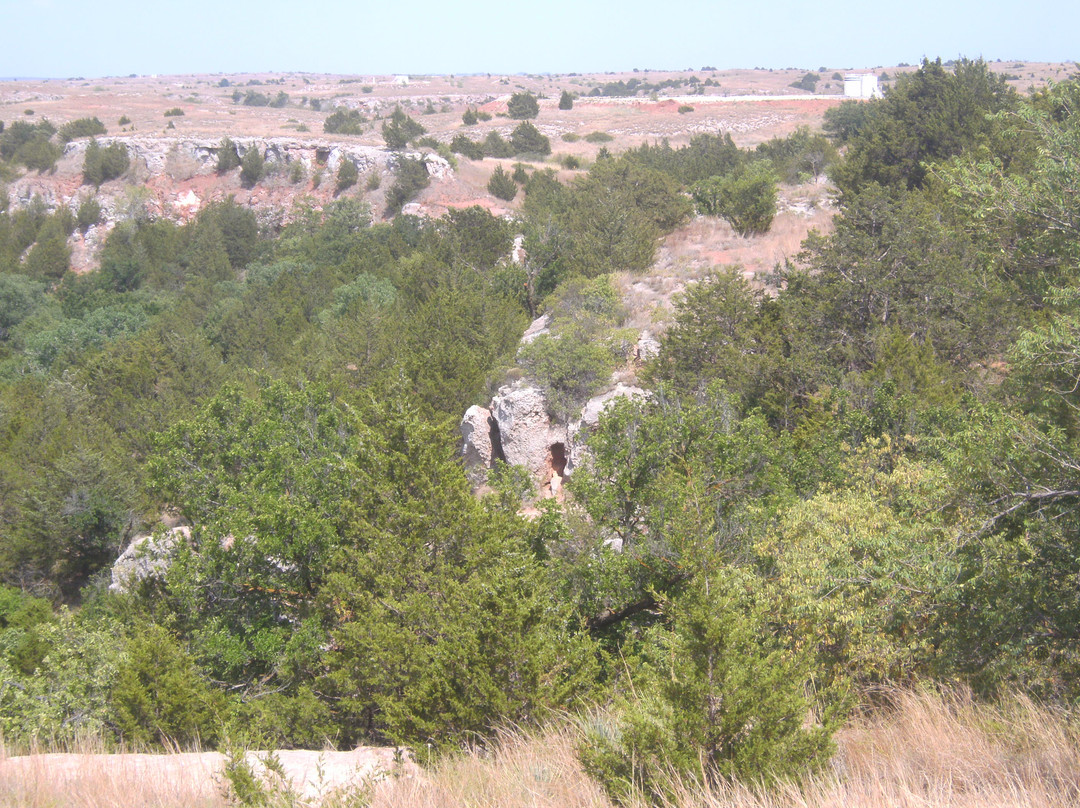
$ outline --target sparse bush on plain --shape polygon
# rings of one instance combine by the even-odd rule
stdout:
[[[519,92],[512,95],[507,106],[507,113],[510,118],[521,120],[527,120],[536,118],[539,114],[539,106],[536,97],[530,93],[526,92]]]

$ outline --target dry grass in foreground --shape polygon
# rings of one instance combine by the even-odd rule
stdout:
[[[893,690],[880,694],[889,707],[864,712],[837,735],[837,753],[825,771],[801,783],[767,788],[738,783],[707,789],[682,788],[671,808],[835,808],[1047,808],[1080,804],[1080,724],[1062,712],[1042,707],[1020,697],[998,705],[977,704],[963,691],[938,692]],[[383,782],[367,800],[330,800],[325,806],[370,804],[373,808],[613,808],[600,789],[581,772],[573,752],[578,730],[570,722],[541,733],[505,733],[491,752],[450,757],[418,777]],[[136,806],[217,808],[228,804],[220,790],[220,778],[202,769],[184,768],[184,755],[175,755],[168,776],[146,777],[139,765],[97,763],[74,778],[64,774],[62,760],[43,757],[40,765],[14,774],[0,759],[0,806],[43,808],[57,806]],[[271,806],[297,803],[271,800]]]

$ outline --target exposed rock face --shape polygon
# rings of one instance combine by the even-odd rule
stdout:
[[[548,335],[550,331],[551,316],[547,314],[544,314],[534,320],[525,331],[521,339],[521,344],[526,345],[543,335]]]
[[[162,535],[142,534],[136,535],[130,545],[118,558],[112,568],[112,579],[109,590],[121,592],[128,592],[147,579],[163,576],[170,564],[179,542],[190,538],[191,528],[186,525],[177,525],[168,528]]]
[[[554,443],[566,447],[566,426],[552,424],[547,413],[546,401],[542,392],[535,388],[518,383],[512,386],[501,388],[492,401],[492,413],[497,425],[503,455],[507,464],[524,466],[535,478],[543,479],[545,475],[550,476],[552,449]]]
[[[240,158],[252,149],[258,150],[267,162],[289,164],[299,160],[308,170],[321,162],[334,172],[343,160],[348,159],[354,163],[361,172],[376,166],[387,166],[393,157],[385,150],[374,147],[333,142],[326,140],[305,140],[287,137],[257,138],[233,138]],[[170,164],[187,163],[193,167],[192,175],[210,175],[216,172],[220,138],[178,138],[143,136],[101,136],[96,139],[102,145],[120,143],[126,146],[133,163],[140,163],[151,176],[167,174]],[[89,140],[81,139],[66,144],[64,158],[72,158],[81,164]],[[449,163],[436,155],[428,155],[426,161],[439,164],[440,169],[449,170]]]
[[[463,458],[470,481],[477,487],[484,483],[487,472],[498,458],[509,464],[523,466],[531,475],[541,496],[562,499],[562,480],[584,461],[587,451],[585,441],[606,408],[618,398],[648,395],[640,388],[621,384],[586,403],[579,418],[567,425],[553,423],[548,414],[544,394],[538,389],[519,382],[501,388],[488,409],[477,406],[470,407],[460,425],[463,442]]]
[[[494,424],[490,410],[474,404],[467,410],[459,428],[463,439],[463,459],[470,482],[475,486],[481,486],[486,480],[486,471],[491,468],[495,459],[491,437]]]

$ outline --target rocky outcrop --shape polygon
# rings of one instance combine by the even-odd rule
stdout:
[[[129,546],[118,558],[112,568],[110,590],[120,592],[131,592],[142,582],[152,578],[159,578],[164,576],[180,543],[189,539],[191,534],[190,526],[178,524],[154,534],[142,534],[136,535]]]
[[[266,162],[290,165],[298,160],[307,169],[313,169],[317,165],[325,165],[329,171],[335,171],[343,160],[351,160],[361,172],[374,167],[390,165],[395,157],[385,150],[375,147],[336,142],[322,139],[304,139],[288,137],[255,138],[237,137],[232,139],[241,158],[251,149],[258,149]],[[121,143],[127,147],[132,162],[141,166],[150,176],[167,175],[172,165],[188,165],[195,169],[188,174],[208,175],[216,173],[218,154],[221,138],[177,138],[131,135],[127,136],[103,136],[96,139],[101,144]],[[80,164],[89,141],[82,139],[66,144],[64,158],[72,158]],[[440,157],[434,155],[441,170],[450,166]]]
[[[490,408],[469,407],[460,425],[463,442],[462,457],[470,479],[477,488],[485,482],[487,472],[497,459],[526,469],[532,477],[539,496],[561,499],[563,480],[585,461],[587,453],[586,441],[589,433],[596,426],[603,411],[619,398],[648,395],[640,388],[620,384],[587,402],[576,419],[568,425],[553,422],[548,413],[543,391],[522,381],[501,388],[491,401]]]
[[[492,434],[496,429],[490,410],[473,404],[466,412],[460,426],[463,443],[463,459],[468,477],[475,488],[486,483],[486,473],[501,454],[501,448],[497,456],[492,441]]]
[[[524,466],[534,478],[549,477],[553,464],[553,453],[565,452],[566,430],[565,425],[553,424],[548,416],[545,396],[539,389],[520,383],[501,388],[492,401],[491,411],[497,427],[504,459],[508,464]],[[560,475],[564,469],[558,468]]]

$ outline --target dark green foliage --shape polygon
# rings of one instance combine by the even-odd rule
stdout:
[[[337,174],[335,186],[335,193],[339,194],[356,184],[359,178],[359,173],[354,162],[348,159],[342,159]]]
[[[517,184],[524,185],[527,181],[529,176],[528,173],[528,166],[523,163],[515,163],[513,169],[512,178]]]
[[[337,108],[324,122],[324,132],[330,134],[363,135],[364,125],[367,121],[358,110],[343,108]]]
[[[758,235],[768,232],[775,214],[777,194],[776,180],[768,163],[755,163],[748,168],[726,177],[715,177],[700,181],[692,186],[692,194],[699,213],[726,219],[740,236]]]
[[[381,131],[388,150],[402,150],[412,141],[425,133],[426,129],[409,116],[399,106],[396,107],[389,120],[383,123]]]
[[[108,699],[117,731],[124,742],[138,747],[150,744],[186,747],[199,743],[214,745],[222,728],[225,699],[221,692],[212,689],[199,673],[193,661],[173,637],[160,625],[141,626],[127,644],[124,661],[119,667]]]
[[[509,256],[513,241],[510,224],[504,219],[494,216],[478,205],[467,208],[450,210],[439,223],[438,232],[450,263],[461,263],[476,269],[491,270],[499,262]]]
[[[614,356],[608,347],[594,342],[581,332],[569,330],[558,338],[542,335],[521,349],[519,361],[544,392],[550,414],[561,420],[571,419],[584,403],[604,385],[608,382],[614,366]]]
[[[1016,147],[995,137],[1001,125],[989,115],[1014,107],[1017,96],[1003,78],[991,72],[984,61],[959,60],[949,73],[939,60],[932,62],[925,60],[918,71],[902,74],[885,99],[868,102],[864,121],[850,122],[851,106],[827,123],[827,131],[835,131],[837,137],[847,138],[849,149],[845,161],[834,170],[832,177],[843,193],[851,194],[874,182],[886,187],[911,189],[923,186],[930,164],[942,161],[984,145],[993,145],[1002,159],[1007,160]]]
[[[7,338],[11,328],[17,325],[32,313],[43,301],[44,284],[19,274],[3,273],[0,277],[0,340]]]
[[[666,173],[679,182],[688,186],[700,180],[715,176],[721,176],[731,173],[745,162],[745,157],[731,139],[730,134],[718,135],[701,134],[693,136],[688,145],[674,150],[666,140],[657,145],[646,144],[636,149],[629,150],[623,154],[623,158]]]
[[[808,72],[796,81],[791,83],[790,86],[797,89],[805,90],[812,93],[815,92],[817,85],[820,80],[820,75],[812,72]]]
[[[100,204],[95,197],[89,196],[82,200],[78,208],[76,216],[76,223],[79,230],[85,234],[91,226],[97,224],[100,220],[102,211]]]
[[[512,132],[510,142],[515,156],[524,155],[538,155],[543,156],[551,153],[550,140],[540,132],[534,125],[526,121],[518,125]]]
[[[264,159],[260,151],[256,146],[252,145],[245,152],[241,161],[241,170],[240,175],[242,187],[251,188],[263,179],[266,170]]]
[[[227,256],[230,265],[235,269],[242,269],[255,257],[258,245],[258,227],[254,212],[250,209],[242,208],[230,197],[227,201],[211,204],[201,211],[197,220],[197,228],[213,228],[220,232],[222,246]]]
[[[122,127],[131,124],[131,119],[126,116],[127,115],[122,115],[118,121],[118,125]]]
[[[598,716],[587,722],[585,740],[578,753],[586,770],[600,781],[615,800],[628,803],[636,793],[642,793],[655,805],[671,798],[671,773],[690,781],[722,782],[726,778],[778,780],[795,776],[826,761],[832,750],[830,725],[808,726],[808,666],[800,660],[792,660],[768,640],[767,615],[744,594],[754,585],[730,572],[697,575],[681,597],[662,603],[668,625],[653,630],[647,637],[633,696],[626,696],[612,717]]]
[[[268,105],[273,108],[283,108],[287,106],[289,101],[289,95],[283,91],[279,91],[277,95],[270,101]]]
[[[498,165],[492,175],[487,184],[487,188],[489,193],[498,198],[507,201],[512,201],[518,193],[518,187],[510,175],[504,171],[501,165]]]
[[[485,152],[482,145],[472,140],[467,136],[463,134],[457,134],[451,141],[449,145],[451,152],[461,154],[471,160],[480,160],[484,158]]]
[[[521,120],[527,120],[536,118],[539,114],[539,106],[536,97],[527,92],[519,92],[513,94],[507,104],[507,113],[510,118]]]
[[[26,274],[32,277],[49,280],[59,280],[69,269],[70,251],[67,245],[67,233],[57,218],[51,217],[37,234],[36,242],[26,257],[24,266]]]
[[[614,140],[613,136],[605,132],[599,131],[595,131],[588,134],[583,138],[590,143],[606,143]]]
[[[400,158],[397,163],[394,183],[387,192],[387,213],[392,214],[399,213],[404,205],[430,184],[430,179],[424,160],[411,158]]]
[[[807,127],[801,127],[785,138],[774,138],[758,146],[754,153],[755,157],[769,161],[773,170],[782,182],[794,184],[805,181],[811,177],[816,180],[839,158],[836,148],[824,135],[811,133]]]
[[[49,140],[58,130],[47,120],[43,120],[34,125],[23,121],[14,121],[0,135],[0,157],[39,172],[51,170],[62,153],[62,149]]]
[[[220,173],[225,173],[241,166],[241,160],[235,143],[225,136],[222,140],[217,150],[217,157],[216,170]]]
[[[560,97],[558,108],[565,111],[573,109],[573,97],[567,90],[563,90]]]
[[[84,118],[71,121],[61,126],[58,135],[62,143],[67,143],[77,138],[104,135],[107,131],[103,123],[97,118]]]
[[[248,90],[243,93],[239,90],[235,90],[232,95],[234,103],[242,103],[246,106],[263,107],[270,106],[271,102],[271,98],[266,94],[253,90]]]
[[[164,117],[178,117],[185,115],[184,109],[177,107],[164,111]]]
[[[91,140],[86,149],[83,167],[83,183],[98,186],[103,183],[120,177],[128,168],[130,164],[130,158],[126,147],[123,143],[115,142],[103,147],[98,144],[96,140]]]
[[[478,121],[476,110],[471,107],[468,107],[462,116],[462,120],[465,125],[468,126],[476,125]]]
[[[496,130],[488,133],[482,146],[484,156],[498,158],[508,158],[513,157],[515,153],[514,148],[511,143],[506,141]]]

